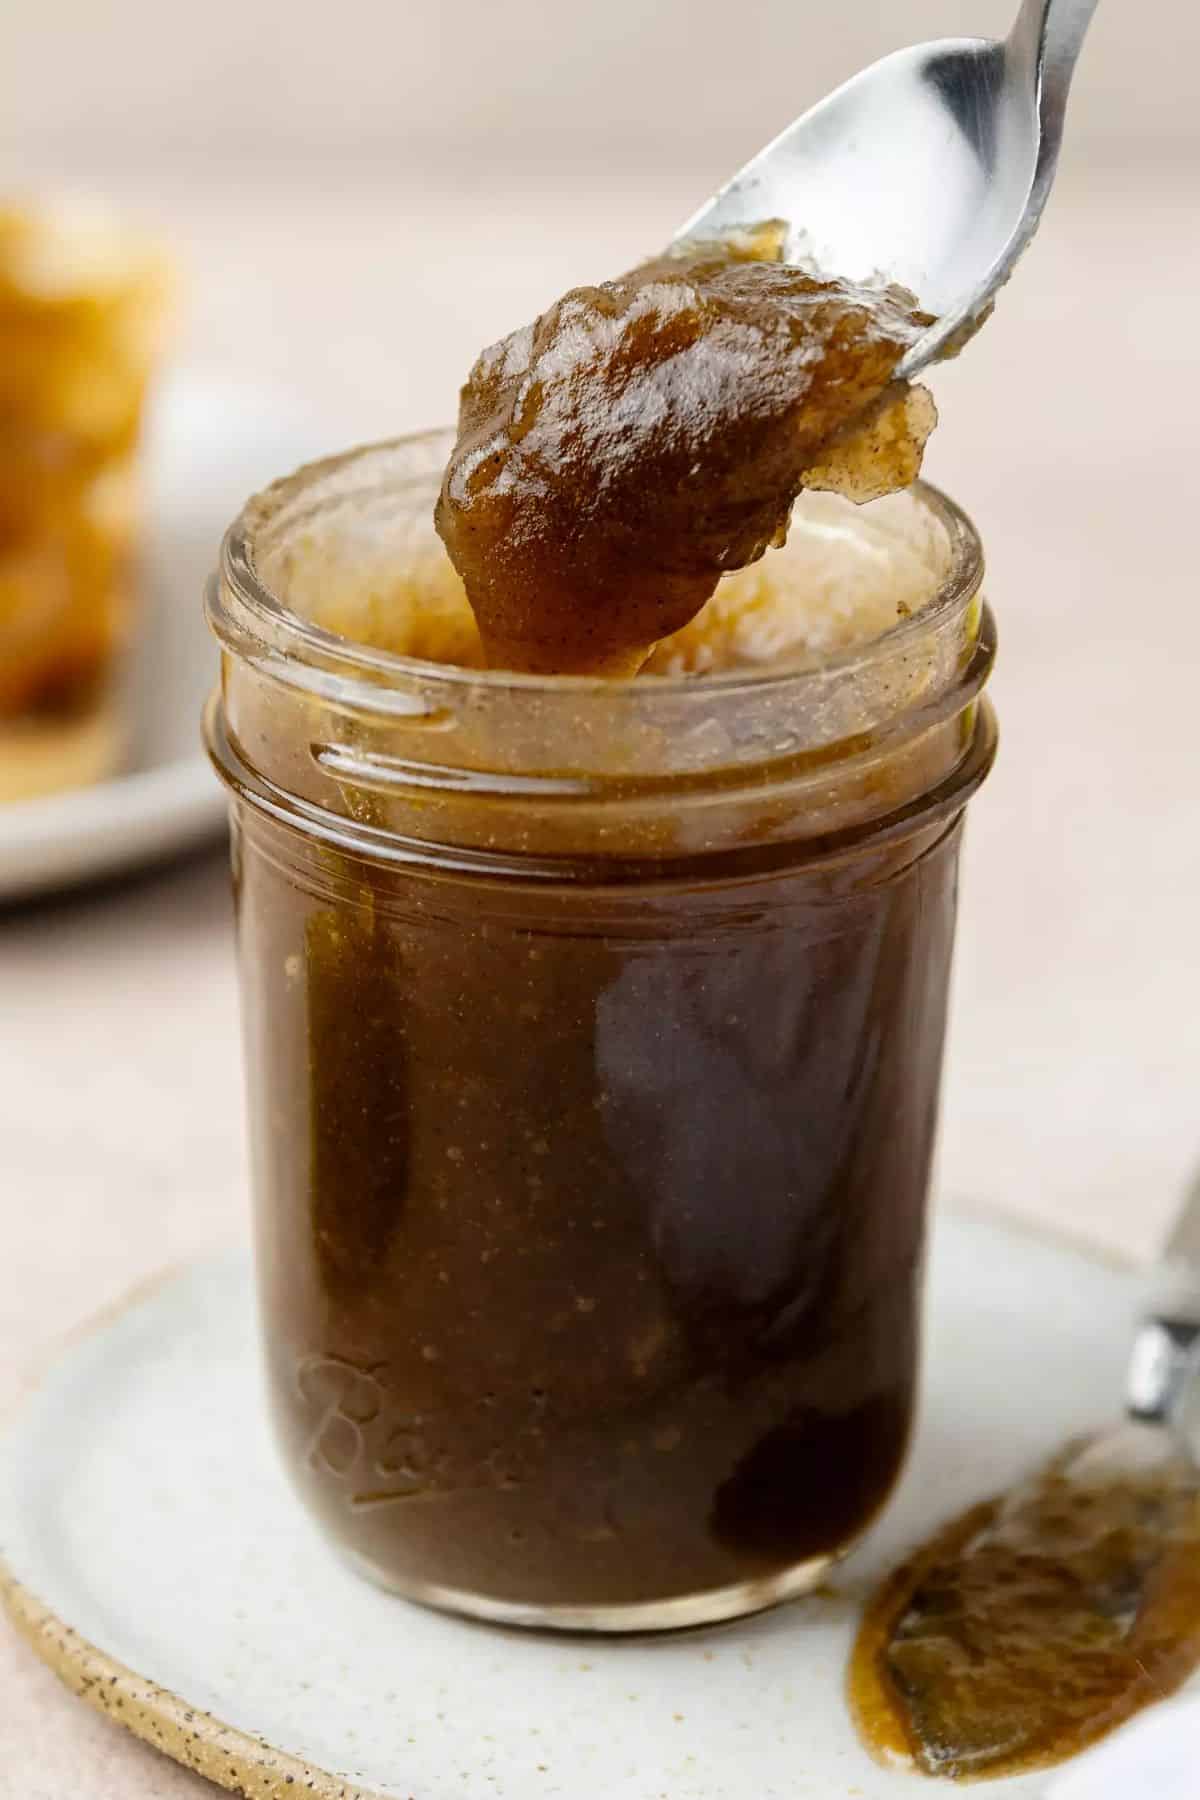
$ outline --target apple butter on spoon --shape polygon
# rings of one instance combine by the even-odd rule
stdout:
[[[467,590],[490,666],[536,672],[632,677],[660,641],[692,621],[726,573],[753,562],[786,537],[791,504],[804,486],[837,489],[860,503],[905,487],[915,478],[936,413],[927,391],[894,381],[895,367],[930,322],[903,290],[860,288],[779,262],[783,227],[771,225],[660,258],[610,282],[571,290],[541,317],[481,353],[462,392],[458,436],[439,497],[435,523]]]

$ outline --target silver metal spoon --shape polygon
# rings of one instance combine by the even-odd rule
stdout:
[[[1062,1473],[1073,1481],[1103,1481],[1127,1470],[1148,1469],[1180,1457],[1194,1465],[1196,1482],[1200,1484],[1200,1171],[1196,1172],[1151,1281],[1142,1319],[1135,1333],[1126,1381],[1125,1419],[1100,1432],[1079,1447],[1069,1462],[1062,1464]]]
[[[1024,1723],[1018,1701],[1034,1645],[1055,1672],[1054,1703],[1065,1702],[1068,1718],[1087,1694],[1103,1720],[1105,1660],[1119,1643],[1153,1691],[1172,1670],[1176,1645],[1182,1672],[1191,1631],[1190,1574],[1180,1592],[1179,1572],[1193,1567],[1200,1536],[1200,1321],[1200,1179],[1188,1197],[1156,1275],[1136,1341],[1126,1394],[1126,1419],[1066,1448],[997,1501],[980,1524],[948,1550],[936,1540],[927,1548],[918,1584],[889,1628],[889,1652],[908,1658],[915,1709],[909,1714],[921,1744],[921,1766],[929,1772],[987,1775],[1024,1742],[1031,1746],[1056,1709],[1042,1719],[1040,1698],[1027,1688]],[[952,1596],[976,1594],[981,1575],[989,1575],[997,1607],[977,1606],[956,1618]],[[1152,1777],[1148,1787],[1103,1789],[1105,1793],[1158,1794]],[[1021,1639],[1014,1638],[1007,1597],[1017,1604]],[[970,1588],[954,1572],[954,1564],[975,1566]],[[1007,1669],[1008,1697],[994,1676]],[[1109,1696],[1120,1717],[1120,1692]],[[1177,1790],[1193,1796],[1195,1784]]]
[[[896,371],[905,380],[953,348],[983,316],[1037,227],[1055,174],[1070,79],[1097,0],[1024,0],[1008,39],[944,39],[896,52],[861,72],[796,121],[752,160],[679,230],[675,241],[712,236],[773,218],[790,223],[784,259],[857,282],[890,281],[908,289],[937,322],[916,341]]]
[[[1197,1171],[1166,1245],[1153,1285],[1150,1304],[1135,1338],[1127,1377],[1126,1410],[1134,1428],[1167,1434],[1200,1468],[1200,1175]]]

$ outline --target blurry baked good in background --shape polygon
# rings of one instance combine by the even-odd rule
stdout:
[[[104,778],[119,768],[127,748],[121,699],[122,652],[136,626],[136,570],[139,515],[138,448],[147,389],[162,352],[172,309],[172,269],[159,247],[93,204],[74,203],[42,206],[0,203],[0,801],[22,799]]]

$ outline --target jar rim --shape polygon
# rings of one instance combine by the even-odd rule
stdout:
[[[869,640],[802,664],[782,659],[751,668],[740,667],[704,673],[657,674],[620,683],[603,676],[535,673],[463,666],[399,654],[334,633],[285,605],[257,571],[254,547],[258,536],[282,508],[321,481],[389,453],[450,447],[454,434],[446,428],[434,428],[365,444],[304,464],[250,498],[223,537],[218,576],[210,582],[206,602],[210,624],[221,643],[255,643],[284,659],[288,683],[319,690],[328,700],[332,682],[347,702],[357,695],[378,707],[382,690],[419,682],[494,693],[601,695],[634,684],[665,697],[701,687],[711,695],[761,694],[853,672],[920,639],[976,596],[984,576],[982,539],[968,514],[940,488],[920,478],[906,490],[928,509],[946,533],[950,556],[947,569],[930,601]]]

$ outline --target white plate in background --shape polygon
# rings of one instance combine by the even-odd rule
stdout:
[[[25,898],[158,862],[220,834],[225,816],[225,799],[200,746],[200,712],[215,675],[216,655],[202,615],[201,597],[224,531],[249,494],[303,462],[337,447],[291,397],[224,374],[184,368],[165,377],[149,417],[145,450],[146,520],[143,609],[131,678],[136,718],[134,754],[128,772],[92,786],[0,806],[0,901]]]

